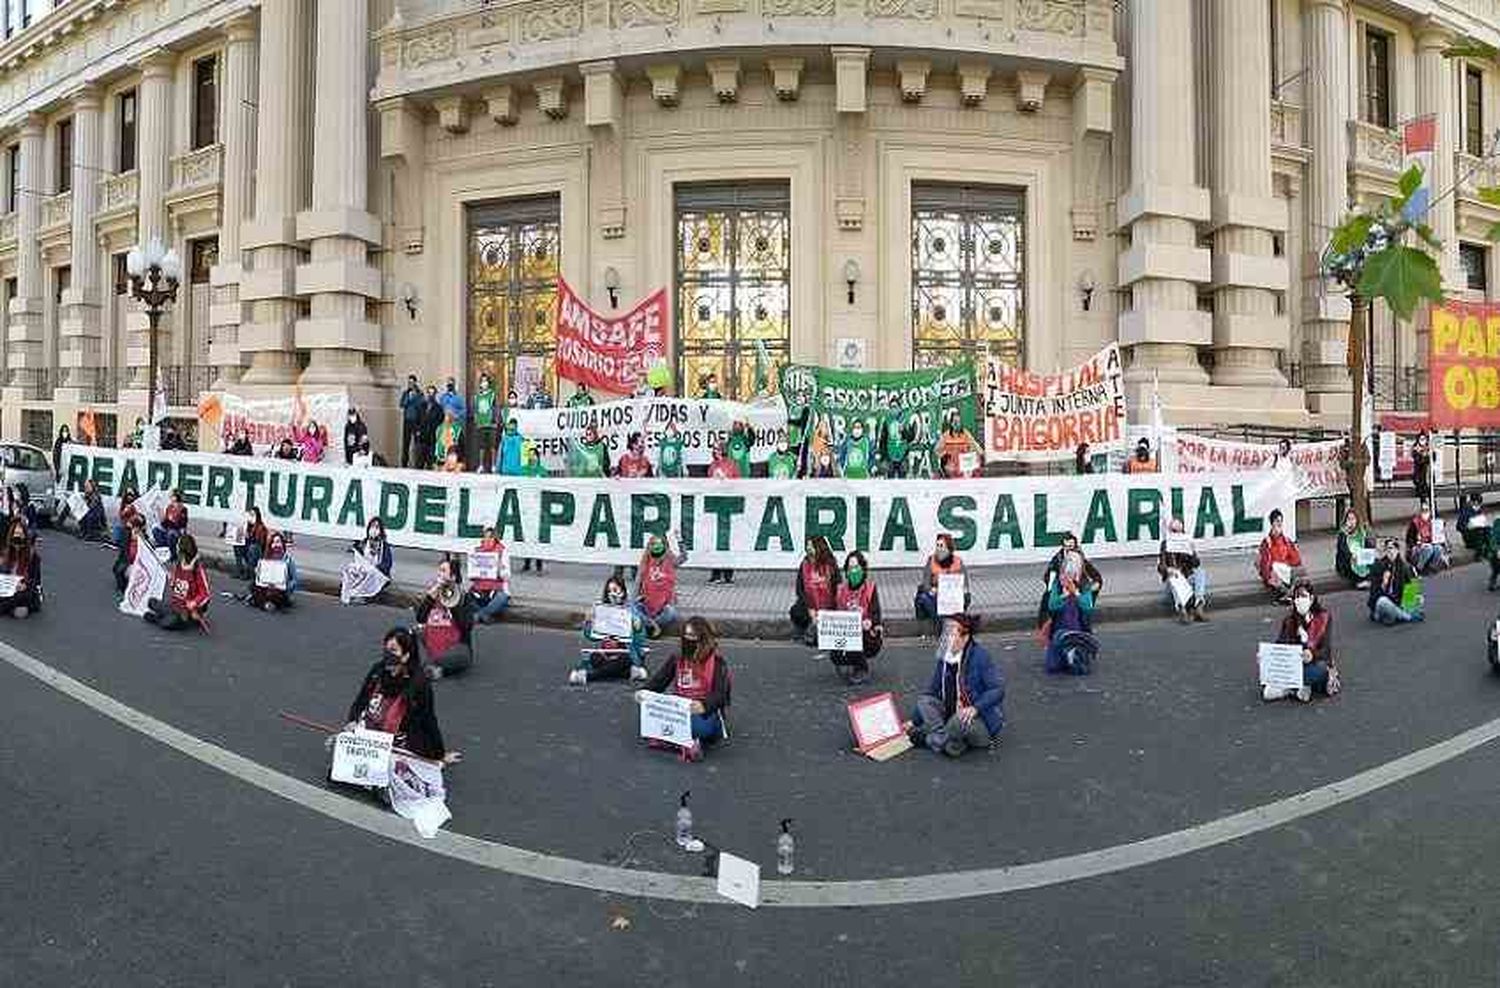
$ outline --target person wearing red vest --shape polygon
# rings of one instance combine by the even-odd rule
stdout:
[[[182,534],[177,542],[177,558],[167,577],[168,600],[154,598],[148,601],[144,619],[165,630],[182,630],[195,626],[207,632],[206,612],[211,600],[211,592],[205,569],[199,558],[195,538],[190,534]]]
[[[251,580],[251,586],[248,596],[249,605],[269,613],[291,608],[298,583],[296,564],[283,533],[273,531],[267,538],[265,554],[261,561],[285,561],[285,584],[280,586],[262,583],[259,567]]]
[[[714,442],[712,449],[712,458],[707,473],[709,478],[719,480],[729,480],[740,479],[741,473],[737,464],[727,453],[727,443],[724,439]],[[734,570],[726,568],[711,569],[708,581],[710,585],[717,584],[732,585],[734,581]]]
[[[1443,542],[1435,542],[1433,537],[1432,510],[1430,502],[1422,501],[1417,513],[1412,516],[1405,531],[1405,537],[1407,558],[1418,575],[1429,575],[1450,566],[1445,535]]]
[[[636,588],[635,609],[645,623],[649,637],[658,638],[664,629],[676,623],[678,619],[676,604],[677,570],[687,559],[686,552],[671,553],[666,539],[659,535],[651,535],[639,564]]]
[[[914,601],[915,615],[917,619],[939,620],[937,597],[940,575],[959,575],[963,576],[964,596],[964,610],[968,609],[970,601],[970,587],[967,573],[961,560],[954,549],[953,537],[948,532],[937,535],[935,550],[929,557],[917,589]]]
[[[685,622],[681,636],[681,651],[662,665],[641,690],[635,694],[637,703],[645,702],[644,692],[669,693],[692,700],[691,742],[677,747],[684,761],[698,761],[703,757],[704,745],[722,739],[726,733],[723,713],[730,703],[730,673],[726,659],[720,654],[712,627],[705,618],[694,616]]]
[[[346,731],[361,727],[395,735],[394,745],[419,756],[451,765],[461,759],[461,753],[446,747],[436,716],[430,680],[422,671],[416,660],[416,644],[412,633],[404,628],[394,628],[384,637],[382,658],[368,671],[348,711]]]
[[[795,588],[796,598],[789,611],[794,637],[805,641],[810,646],[816,646],[817,611],[834,608],[840,581],[839,568],[825,536],[814,536],[807,540],[804,559],[799,568]]]
[[[636,432],[629,435],[626,452],[615,465],[615,476],[624,479],[652,478],[654,471],[651,463],[646,455],[643,434]]]
[[[438,580],[425,592],[414,608],[415,618],[420,626],[420,647],[433,680],[467,671],[474,659],[472,646],[473,606],[460,586],[455,563],[446,557],[438,562]]]
[[[884,630],[878,593],[864,553],[857,550],[847,555],[843,571],[844,580],[836,590],[835,608],[840,611],[858,611],[861,615],[862,639],[860,653],[837,651],[828,653],[829,659],[850,685],[863,685],[869,678],[869,661],[879,653],[883,644]]]
[[[188,513],[180,490],[175,489],[171,491],[169,501],[163,510],[160,524],[152,533],[153,542],[158,546],[169,549],[174,558],[178,541],[187,530],[188,522]]]
[[[509,581],[511,574],[511,565],[508,548],[498,539],[494,527],[485,527],[482,539],[475,552],[492,553],[498,555],[498,574],[496,578],[476,578],[472,580],[469,595],[470,601],[475,611],[474,619],[477,624],[488,624],[498,620],[510,603]]]

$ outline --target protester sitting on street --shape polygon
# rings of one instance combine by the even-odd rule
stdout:
[[[152,532],[152,538],[155,545],[167,549],[174,558],[176,553],[176,545],[181,536],[186,533],[188,524],[188,513],[180,490],[172,489],[169,500],[162,513],[161,522]]]
[[[518,420],[511,418],[506,422],[500,442],[500,451],[497,473],[508,476],[521,476],[523,471],[523,457],[525,442],[519,430]]]
[[[1277,594],[1282,602],[1290,600],[1290,590],[1296,580],[1304,575],[1301,570],[1303,563],[1297,544],[1285,535],[1283,527],[1283,515],[1280,509],[1274,509],[1268,517],[1270,529],[1260,544],[1257,561],[1257,571],[1264,585]]]
[[[362,569],[360,563],[373,567],[389,581],[393,568],[393,554],[386,537],[383,522],[378,518],[373,518],[367,523],[366,538],[353,544],[351,550],[356,558],[346,563],[341,572],[341,600],[347,604],[364,604],[378,596],[379,591],[375,589],[371,581],[380,582],[374,576],[367,580],[362,577],[370,575],[367,569]]]
[[[845,678],[848,684],[854,686],[862,685],[868,681],[870,669],[869,661],[879,653],[883,645],[884,629],[878,592],[864,554],[857,550],[847,554],[843,572],[843,582],[837,585],[834,607],[837,611],[858,612],[861,617],[861,651],[856,654],[841,650],[834,650],[826,653],[833,665]]]
[[[293,607],[293,596],[298,586],[296,563],[289,550],[286,538],[280,531],[269,534],[262,562],[285,562],[285,582],[263,582],[267,575],[258,562],[252,579],[248,599],[249,605],[269,613]]]
[[[1183,519],[1174,517],[1169,521],[1167,535],[1160,544],[1157,568],[1166,598],[1174,607],[1180,622],[1184,624],[1194,621],[1202,622],[1207,620],[1205,612],[1207,584],[1207,574],[1202,566],[1193,541],[1185,533]]]
[[[687,552],[671,552],[666,538],[654,533],[649,539],[638,566],[635,608],[645,622],[649,636],[654,639],[660,636],[663,630],[676,623],[678,617],[676,606],[677,570],[687,559]]]
[[[472,644],[473,606],[462,591],[455,564],[446,557],[438,562],[436,579],[414,606],[415,618],[420,627],[421,654],[432,678],[436,679],[461,673],[473,665],[474,658]]]
[[[1332,650],[1332,614],[1322,605],[1308,580],[1299,580],[1293,587],[1292,608],[1282,621],[1276,643],[1302,646],[1303,684],[1298,690],[1284,692],[1269,686],[1262,686],[1263,700],[1274,701],[1286,696],[1294,696],[1302,702],[1308,702],[1314,694],[1326,696],[1338,693],[1341,688]]]
[[[122,595],[129,584],[129,572],[140,552],[153,552],[146,533],[144,521],[138,514],[131,517],[124,533],[117,538],[117,554],[112,569],[115,580],[117,595]]]
[[[795,598],[789,613],[795,637],[804,641],[810,646],[815,646],[817,611],[834,607],[840,580],[839,567],[825,536],[818,535],[807,540],[804,557],[797,574],[795,588]]]
[[[962,561],[955,550],[952,535],[942,532],[937,536],[935,550],[928,558],[914,598],[915,618],[936,621],[949,615],[940,615],[938,608],[938,591],[941,576],[962,575],[964,596],[963,600],[964,610],[968,610],[971,601],[969,577]]]
[[[719,440],[712,445],[712,458],[707,471],[708,478],[720,480],[735,480],[743,476],[735,459],[728,454],[728,440]],[[712,568],[707,582],[711,585],[717,584],[730,585],[734,583],[734,570],[727,568]]]
[[[607,446],[593,423],[585,427],[584,435],[570,444],[568,459],[568,476],[580,478],[597,478],[607,476],[611,468]]]
[[[685,621],[680,638],[680,652],[667,660],[635,695],[637,703],[645,702],[645,692],[669,693],[691,700],[691,742],[676,747],[684,761],[696,762],[703,757],[704,745],[724,738],[727,734],[723,711],[730,705],[731,677],[727,661],[719,652],[716,637],[709,622],[702,617],[694,616]]]
[[[497,558],[497,577],[471,578],[469,595],[474,609],[474,619],[476,624],[489,624],[499,619],[510,603],[509,581],[511,576],[511,565],[508,548],[499,540],[493,527],[486,526],[476,552],[494,554]]]
[[[460,751],[447,749],[436,718],[433,694],[428,676],[424,674],[417,660],[415,642],[411,632],[403,628],[394,628],[384,636],[383,655],[368,671],[348,711],[345,731],[351,731],[356,727],[392,734],[396,746],[415,755],[451,765],[462,758]]]
[[[631,623],[631,632],[627,639],[594,631],[592,614],[583,622],[582,633],[586,645],[579,662],[569,675],[569,684],[582,685],[594,680],[629,678],[633,681],[645,681],[648,677],[645,665],[646,638],[644,621],[639,612],[629,607],[624,580],[616,573],[607,579],[600,596],[600,604],[626,609]]]
[[[685,442],[677,422],[673,420],[668,422],[664,431],[658,440],[658,452],[657,475],[664,478],[679,478],[685,476],[686,470],[683,453]]]
[[[19,518],[25,525],[29,531],[35,532],[38,525],[38,518],[36,506],[32,502],[28,485],[24,483],[18,483],[9,489],[9,497],[8,518],[10,523]]]
[[[0,598],[0,615],[23,619],[41,610],[43,596],[42,571],[40,555],[35,548],[33,536],[22,523],[11,524],[4,547],[0,549],[0,574],[18,578],[13,592]]]
[[[139,510],[134,505],[139,496],[133,487],[127,487],[121,492],[116,522],[112,529],[111,538],[114,545],[118,548],[126,541],[129,527],[133,518],[140,518]]]
[[[627,451],[618,461],[615,467],[615,476],[625,479],[634,479],[653,477],[653,467],[645,452],[645,443],[643,434],[639,432],[631,433],[627,441]]]
[[[1063,534],[1060,546],[1050,559],[1044,572],[1042,594],[1039,602],[1037,623],[1039,629],[1044,628],[1050,618],[1049,603],[1050,592],[1056,581],[1064,559],[1068,553],[1077,553],[1084,558],[1084,567],[1083,588],[1091,590],[1096,604],[1102,592],[1103,580],[1102,574],[1084,554],[1076,534],[1070,531]]]
[[[1410,519],[1406,529],[1405,538],[1408,560],[1418,575],[1428,575],[1448,568],[1447,548],[1445,542],[1434,541],[1431,504],[1425,501],[1420,504],[1418,512]]]
[[[90,478],[85,480],[82,493],[84,506],[84,515],[76,520],[78,537],[86,541],[103,541],[106,522],[106,516],[102,498],[94,481]]]
[[[253,576],[255,568],[266,549],[269,532],[264,522],[259,507],[253,506],[248,508],[244,517],[240,534],[243,542],[233,547],[236,577],[240,579],[248,579]]]
[[[1006,686],[1003,672],[992,660],[988,652],[973,636],[979,624],[977,615],[961,614],[947,619],[937,651],[935,665],[927,689],[917,700],[907,735],[914,745],[957,758],[970,749],[989,748],[999,737],[1004,725],[1003,704]]]
[[[1418,600],[1408,595],[1406,588],[1417,578],[1410,563],[1404,558],[1396,539],[1390,538],[1384,541],[1382,556],[1371,571],[1368,604],[1370,619],[1384,625],[1423,621],[1425,616]]]
[[[1094,592],[1087,587],[1083,556],[1078,552],[1068,552],[1065,556],[1056,581],[1049,594],[1050,630],[1045,665],[1046,672],[1088,676],[1098,651],[1098,643],[1092,632],[1092,616],[1095,603]]]
[[[1488,555],[1491,523],[1490,519],[1484,509],[1481,492],[1471,491],[1463,500],[1456,519],[1456,526],[1466,547],[1475,553],[1477,558],[1484,558]]]
[[[176,631],[195,627],[205,631],[209,630],[206,615],[211,599],[210,587],[205,568],[198,556],[196,541],[191,534],[185,534],[178,538],[175,563],[167,575],[167,599],[155,598],[148,600],[144,620],[165,630]]]
[[[1374,548],[1374,537],[1359,524],[1356,512],[1351,509],[1345,512],[1343,523],[1337,535],[1335,564],[1338,575],[1351,586],[1357,589],[1368,589],[1369,583],[1370,566],[1360,564],[1360,551]]]

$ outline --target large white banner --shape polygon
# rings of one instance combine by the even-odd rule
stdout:
[[[1178,472],[1190,474],[1263,471],[1280,465],[1278,446],[1212,439],[1185,433],[1175,435],[1175,467]],[[1292,445],[1288,460],[1296,479],[1296,495],[1299,499],[1330,497],[1347,493],[1347,485],[1340,459],[1343,444],[1340,439]]]
[[[750,404],[714,399],[641,398],[619,400],[588,406],[539,410],[507,410],[508,417],[516,418],[521,435],[535,442],[545,468],[554,471],[564,470],[570,441],[581,438],[590,425],[594,426],[607,443],[612,462],[625,452],[629,435],[642,432],[652,464],[657,462],[658,438],[670,422],[675,422],[683,438],[683,462],[689,465],[705,465],[710,463],[712,444],[728,436],[732,424],[741,421],[748,423],[752,435],[751,462],[764,462],[787,432],[787,417],[784,404],[779,400]]]
[[[221,448],[226,448],[242,429],[247,430],[256,453],[264,453],[285,438],[293,438],[293,426],[304,427],[315,423],[328,429],[331,447],[340,455],[343,431],[349,408],[347,392],[299,394],[278,397],[252,398],[225,392],[206,392],[199,399],[200,438],[217,437]]]
[[[360,538],[370,517],[382,518],[393,545],[467,553],[491,524],[513,554],[549,560],[622,564],[636,562],[651,535],[671,535],[689,554],[689,566],[793,569],[800,564],[807,538],[823,534],[836,553],[864,549],[878,567],[921,565],[941,532],[950,534],[971,565],[1045,561],[1068,532],[1076,533],[1092,556],[1154,555],[1169,516],[1181,517],[1201,551],[1252,547],[1264,536],[1268,512],[1280,508],[1291,523],[1295,481],[1288,470],[1203,475],[1125,474],[956,480],[641,480],[513,477],[374,469],[195,453],[126,450],[70,445],[64,449],[63,488],[75,491],[92,478],[108,496],[124,486],[169,486],[180,490],[194,517],[214,521],[238,521],[243,504],[261,507],[268,525],[279,530],[351,540]]]
[[[1080,444],[1087,444],[1096,453],[1125,447],[1127,422],[1121,355],[1117,343],[1111,343],[1083,363],[1055,373],[1042,374],[1008,364],[995,356],[987,358],[983,391],[986,450],[991,458],[1033,461],[1071,458]]]

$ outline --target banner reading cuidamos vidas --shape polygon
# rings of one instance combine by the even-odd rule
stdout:
[[[582,437],[591,424],[605,440],[612,458],[624,452],[630,434],[643,433],[648,455],[654,464],[659,438],[670,423],[675,423],[683,439],[683,461],[689,465],[705,465],[710,462],[712,444],[727,437],[733,422],[748,422],[752,438],[751,462],[764,462],[786,433],[787,420],[784,405],[778,400],[750,404],[714,399],[639,398],[600,403],[590,406],[530,410],[526,409],[507,410],[507,417],[516,418],[520,435],[534,442],[548,471],[564,469],[570,442]]]
[[[341,436],[348,409],[348,395],[343,392],[315,393],[263,398],[251,398],[226,392],[206,392],[200,398],[197,408],[201,435],[216,435],[226,447],[242,429],[246,430],[257,452],[263,452],[286,438],[292,438],[293,426],[305,426],[314,422],[327,428],[331,436]]]
[[[800,564],[807,538],[824,534],[838,553],[861,548],[878,567],[921,565],[940,532],[950,533],[969,565],[1044,561],[1054,553],[1065,532],[1074,531],[1092,556],[1154,555],[1169,516],[1182,517],[1201,551],[1256,546],[1267,530],[1266,515],[1280,508],[1291,522],[1295,484],[1288,471],[1204,475],[1126,474],[957,480],[685,480],[550,479],[372,469],[193,453],[126,450],[70,445],[64,450],[63,487],[76,491],[92,478],[106,496],[128,486],[178,488],[194,516],[213,521],[237,519],[243,505],[259,505],[269,526],[297,533],[353,540],[363,535],[368,519],[381,517],[394,545],[453,551],[470,550],[490,524],[514,555],[548,560],[624,564],[636,561],[651,534],[667,534],[689,555],[688,566],[792,570]]]
[[[1278,465],[1278,446],[1220,440],[1178,432],[1176,439],[1176,468],[1180,473],[1245,472],[1271,469]],[[1341,462],[1343,443],[1340,439],[1292,445],[1289,459],[1296,481],[1298,498],[1316,498],[1331,497],[1347,493],[1347,482]]]
[[[1056,373],[1041,374],[1008,364],[993,355],[987,359],[983,393],[984,399],[986,448],[988,453],[1013,459],[1033,461],[1071,458],[1080,443],[1087,443],[1097,453],[1125,447],[1127,422],[1122,366],[1118,343],[1111,343],[1083,363]]]
[[[1431,310],[1429,366],[1429,425],[1435,429],[1488,428],[1500,427],[1500,304],[1448,302]]]

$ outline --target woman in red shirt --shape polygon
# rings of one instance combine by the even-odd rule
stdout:
[[[825,536],[815,536],[807,540],[804,559],[799,568],[795,587],[796,598],[790,609],[789,615],[794,629],[794,637],[802,639],[810,646],[815,646],[817,613],[821,610],[834,608],[840,581],[838,565]]]
[[[695,616],[686,620],[681,637],[681,651],[666,662],[635,696],[637,703],[645,702],[644,692],[673,694],[691,699],[691,741],[677,747],[684,761],[697,761],[703,757],[703,743],[721,740],[726,734],[723,712],[730,704],[730,674],[726,660],[718,651],[716,637],[709,622],[705,618]]]
[[[712,449],[712,457],[708,470],[708,477],[712,479],[725,480],[741,479],[740,471],[734,460],[727,455],[727,442],[721,439],[714,443]],[[734,580],[734,570],[726,568],[711,569],[708,581],[710,585],[717,584],[732,585]]]
[[[211,593],[205,569],[198,557],[196,542],[192,534],[184,534],[177,540],[177,559],[167,578],[167,601],[156,597],[148,601],[144,619],[165,630],[175,631],[195,627],[208,631],[205,615],[211,600]]]
[[[678,617],[675,605],[676,601],[677,568],[687,560],[686,552],[671,553],[666,539],[659,535],[652,535],[642,556],[638,569],[635,608],[646,625],[649,637],[658,638],[664,628],[676,623]]]
[[[1257,570],[1265,586],[1277,594],[1284,603],[1290,601],[1290,591],[1295,582],[1305,575],[1302,571],[1302,559],[1295,543],[1283,533],[1283,515],[1280,509],[1274,509],[1268,517],[1270,530],[1261,543],[1257,561]]]

